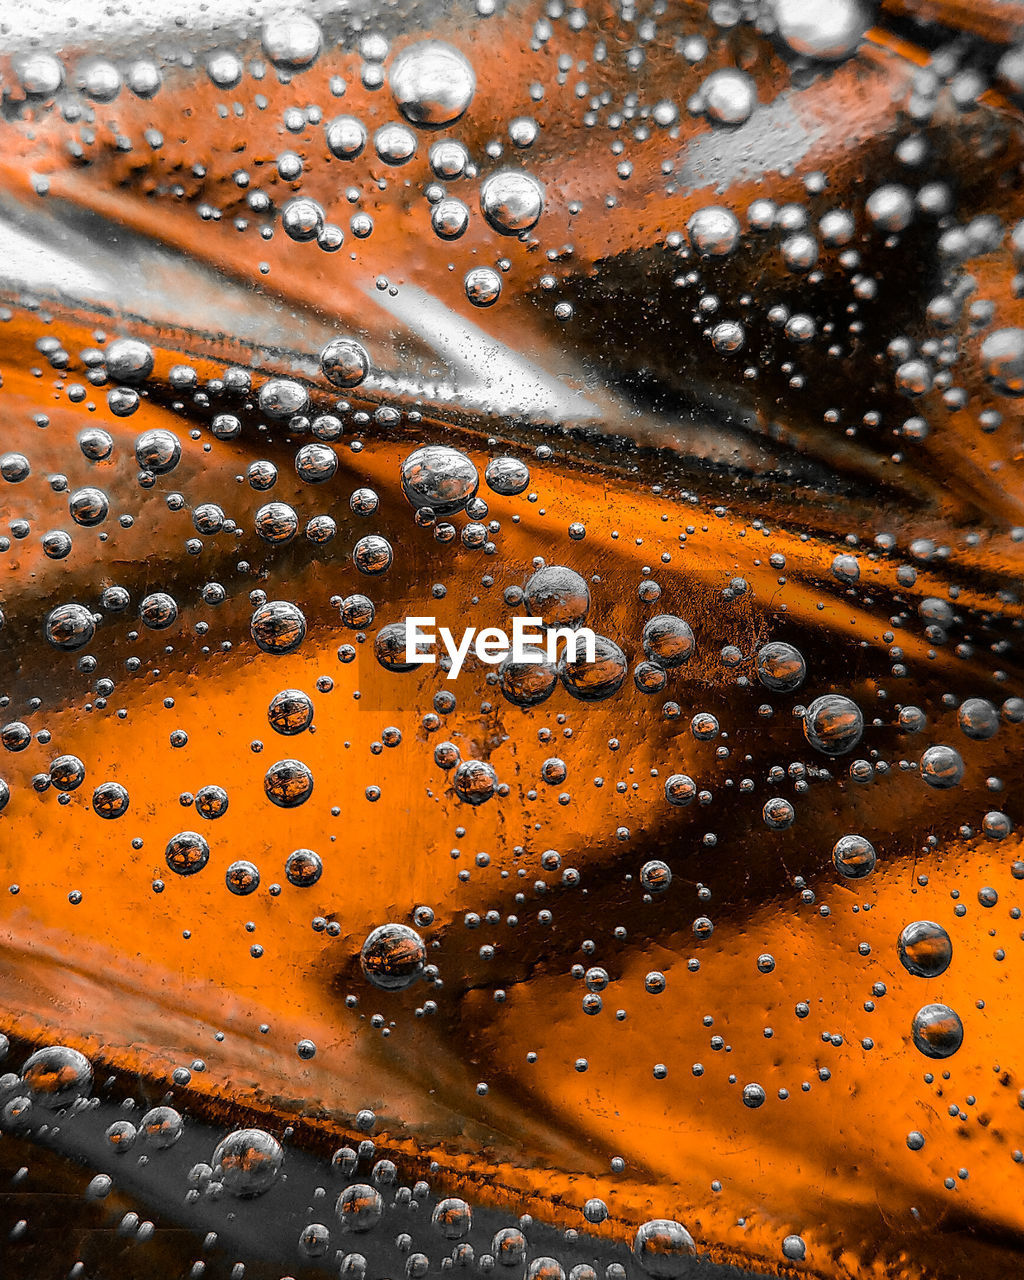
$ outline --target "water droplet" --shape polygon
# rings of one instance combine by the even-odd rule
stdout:
[[[476,87],[476,76],[467,58],[456,48],[441,41],[427,40],[410,45],[395,58],[390,71],[389,82],[396,104],[408,121],[421,126],[439,127],[457,121],[470,106]]]

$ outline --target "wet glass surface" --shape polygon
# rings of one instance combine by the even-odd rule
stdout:
[[[0,1270],[14,1280],[420,1280],[450,1272],[511,1280],[739,1280],[743,1275],[938,1280],[1018,1276],[1024,1247],[1024,1043],[1020,1031],[1024,469],[1024,6],[1009,0],[646,0],[642,3],[97,4],[8,5],[0,15]],[[414,625],[434,636],[426,664],[408,646]]]

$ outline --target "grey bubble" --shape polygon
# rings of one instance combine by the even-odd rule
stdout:
[[[88,1059],[77,1050],[67,1046],[58,1045],[40,1048],[29,1057],[22,1068],[21,1081],[32,1099],[44,1106],[54,1108],[64,1107],[87,1095],[92,1087],[92,1067]]]
[[[415,124],[434,128],[452,123],[463,115],[471,103],[476,87],[476,76],[468,59],[452,45],[437,40],[424,40],[407,47],[395,58],[390,71],[389,82],[396,104],[406,119]]]
[[[367,937],[360,951],[360,963],[364,975],[373,986],[385,991],[403,990],[420,979],[426,961],[426,949],[421,936],[408,926],[397,923],[387,923],[376,928]]]
[[[673,669],[687,663],[695,650],[694,632],[685,620],[670,614],[660,614],[648,620],[643,629],[642,644],[645,654],[650,661],[668,669]]]
[[[253,1198],[266,1192],[275,1184],[283,1164],[283,1151],[276,1139],[264,1130],[257,1128],[237,1130],[227,1135],[216,1147],[211,1160],[214,1174],[228,1193],[241,1198]]]
[[[492,765],[485,761],[472,759],[463,761],[456,769],[452,779],[452,786],[459,798],[465,803],[475,807],[487,802],[494,794],[497,787],[497,775]]]
[[[274,419],[285,419],[304,412],[308,406],[309,397],[305,387],[291,379],[274,378],[267,381],[259,390],[259,405],[262,412],[267,416]]]
[[[767,688],[776,692],[793,692],[801,686],[806,676],[806,664],[798,649],[786,642],[774,641],[762,646],[756,655],[755,668],[759,682]]]
[[[482,212],[490,225],[502,235],[517,235],[534,227],[540,218],[544,207],[544,188],[532,175],[520,170],[502,170],[486,179],[482,186],[480,200]]]
[[[523,661],[515,661],[510,653],[498,666],[499,686],[505,699],[514,705],[525,708],[539,705],[548,699],[555,689],[558,678],[557,666],[547,661],[545,652],[540,648],[526,647]]]
[[[530,482],[530,473],[528,467],[520,459],[503,456],[491,460],[485,469],[484,477],[487,485],[494,492],[504,496],[515,496],[525,491]]]
[[[253,614],[250,625],[251,636],[261,651],[270,654],[287,654],[297,649],[306,635],[306,622],[302,612],[293,602],[273,601],[261,605]]]
[[[262,44],[264,52],[270,61],[279,67],[296,70],[309,66],[316,58],[320,51],[322,35],[318,25],[311,17],[286,10],[266,20],[262,32]]]
[[[849,698],[836,694],[828,694],[816,699],[807,707],[803,721],[804,735],[811,746],[825,754],[834,756],[848,753],[861,740],[864,725],[862,712]]]
[[[350,115],[341,115],[325,125],[325,138],[329,149],[336,158],[348,160],[356,158],[364,149],[367,139],[367,131],[362,122]]]
[[[595,647],[595,661],[587,661],[584,645],[580,645],[575,660],[569,661],[567,652],[560,660],[558,669],[562,685],[573,698],[585,702],[594,702],[607,699],[619,691],[628,673],[628,664],[625,654],[615,642],[606,637],[597,635]]]
[[[691,1235],[681,1223],[667,1219],[653,1219],[646,1222],[637,1230],[633,1245],[633,1256],[643,1271],[659,1280],[676,1280],[687,1275],[692,1269],[692,1260],[696,1255],[696,1246]]]
[[[526,605],[531,616],[541,617],[544,627],[563,627],[578,628],[583,624],[589,611],[591,601],[589,589],[585,580],[579,573],[565,566],[545,565],[536,571],[525,584],[524,590]]]
[[[210,852],[208,842],[198,833],[190,831],[183,831],[174,836],[168,841],[165,852],[165,860],[170,870],[180,876],[191,876],[202,870],[208,863]]]
[[[740,222],[731,210],[717,206],[707,206],[695,212],[688,221],[687,232],[691,246],[697,253],[712,256],[725,256],[733,252],[738,245],[741,233]]]
[[[95,633],[95,625],[91,612],[83,606],[72,603],[56,607],[51,611],[46,620],[45,629],[46,638],[55,648],[67,651],[74,651],[90,643]]]
[[[877,858],[876,852],[870,841],[860,835],[850,834],[840,838],[834,845],[832,853],[833,864],[838,872],[846,879],[863,879],[875,869]]]
[[[950,1008],[943,1004],[936,1003],[923,1006],[914,1017],[912,1024],[912,1038],[917,1049],[928,1058],[943,1059],[953,1056],[963,1044],[964,1030],[960,1017]]]
[[[107,371],[111,378],[117,381],[134,384],[143,382],[152,372],[154,367],[154,354],[152,348],[146,343],[136,339],[126,338],[116,340],[106,349],[105,360]]]
[[[451,516],[464,509],[468,501],[476,495],[479,484],[478,472],[472,461],[463,453],[448,446],[428,445],[416,450],[404,460],[401,470],[401,480],[404,494],[415,509],[429,508],[439,517]]]
[[[945,972],[952,960],[952,942],[946,930],[940,925],[928,920],[920,920],[903,927],[897,942],[897,950],[900,961],[906,971],[918,977],[935,978]]]
[[[324,375],[333,385],[347,389],[357,386],[365,380],[370,368],[370,361],[366,349],[354,338],[341,337],[333,340],[325,346],[320,355],[320,366]]]
[[[922,779],[931,787],[938,790],[954,789],[962,781],[965,770],[964,760],[956,749],[944,744],[936,744],[927,748],[922,755],[920,762],[920,771]]]

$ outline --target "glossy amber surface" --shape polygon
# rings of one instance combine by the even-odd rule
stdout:
[[[923,1280],[1018,1276],[1024,1247],[1024,1040],[1021,1035],[1024,453],[1023,7],[1009,2],[523,4],[55,11],[6,15],[0,132],[0,695],[0,1271],[14,1280],[482,1276],[545,1280],[766,1275]],[[472,651],[454,680],[439,663],[404,670],[404,619],[507,631],[517,613],[598,633],[594,662],[493,664]]]

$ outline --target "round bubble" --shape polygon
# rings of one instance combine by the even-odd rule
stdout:
[[[267,770],[264,779],[264,790],[267,797],[275,806],[288,809],[300,806],[308,800],[314,788],[314,779],[311,770],[302,762],[292,758],[287,758],[277,762]]]
[[[148,1110],[141,1119],[138,1132],[150,1145],[158,1149],[166,1149],[174,1145],[181,1138],[184,1128],[184,1122],[179,1112],[170,1106],[162,1105]]]
[[[467,298],[475,306],[483,308],[493,305],[500,295],[502,286],[501,277],[493,268],[483,266],[471,269],[465,276],[464,285]]]
[[[200,788],[195,797],[195,807],[198,814],[208,820],[214,820],[222,816],[227,810],[229,806],[229,798],[227,792],[221,787],[214,784],[209,784]]]
[[[806,665],[802,655],[793,645],[778,640],[764,645],[757,652],[755,666],[758,679],[763,686],[775,692],[793,692],[801,686],[806,676]]]
[[[640,881],[644,889],[650,892],[662,892],[670,886],[672,879],[671,871],[667,863],[661,860],[651,860],[642,866],[640,874]]]
[[[462,801],[473,806],[478,806],[486,802],[494,795],[497,785],[497,776],[493,767],[486,761],[472,759],[461,762],[453,775],[452,784],[455,792]]]
[[[358,570],[365,575],[372,576],[383,574],[390,568],[393,558],[393,551],[387,540],[378,535],[370,535],[358,540],[353,550],[352,557],[353,563]]]
[[[449,446],[428,445],[416,450],[405,459],[401,468],[401,481],[404,493],[412,506],[417,509],[428,508],[437,516],[446,517],[460,512],[476,494],[479,486],[479,476],[475,465],[465,454]]]
[[[695,649],[694,635],[688,622],[672,614],[660,614],[648,620],[642,631],[642,646],[648,660],[668,669],[676,668],[689,660]]]
[[[504,170],[489,176],[482,185],[480,199],[482,212],[490,225],[502,235],[517,235],[534,227],[540,218],[544,207],[544,189],[533,176],[520,170]]]
[[[521,1230],[515,1227],[505,1227],[496,1232],[491,1243],[491,1252],[499,1264],[505,1267],[518,1267],[525,1261],[527,1250],[527,1241]]]
[[[264,505],[255,513],[254,526],[259,538],[272,545],[284,545],[293,540],[298,530],[298,517],[294,509],[286,503],[275,501]]]
[[[684,807],[690,804],[697,795],[697,786],[693,779],[685,774],[673,774],[665,782],[665,796],[669,803],[677,807]]]
[[[341,1192],[336,1203],[336,1213],[347,1230],[357,1233],[370,1231],[377,1225],[383,1214],[384,1207],[382,1197],[370,1184],[353,1184]]]
[[[37,1050],[27,1059],[22,1070],[21,1080],[33,1101],[49,1107],[57,1108],[66,1106],[89,1093],[92,1085],[92,1068],[90,1062],[81,1052],[68,1046],[56,1045]]]
[[[511,653],[498,665],[499,686],[505,699],[514,705],[525,708],[539,705],[552,695],[558,679],[557,666],[547,660],[544,650],[527,645],[524,650],[524,661],[515,661]]]
[[[934,789],[943,790],[954,788],[962,781],[965,770],[964,762],[960,754],[955,748],[942,744],[937,744],[927,748],[922,755],[920,762],[920,771],[922,779]]]
[[[325,214],[323,208],[315,201],[307,197],[296,197],[286,203],[281,212],[282,229],[289,238],[300,243],[305,243],[316,239],[324,228]]]
[[[388,671],[399,673],[417,670],[421,664],[406,661],[406,629],[404,623],[396,622],[385,626],[379,630],[374,640],[374,652],[378,663]]]
[[[344,598],[341,603],[339,612],[342,623],[347,627],[354,630],[365,629],[373,624],[376,612],[374,604],[367,596],[357,593]]]
[[[323,866],[320,856],[311,850],[302,848],[294,851],[288,858],[285,865],[285,874],[288,882],[294,886],[305,888],[315,885],[319,880],[322,874]]]
[[[0,476],[9,483],[19,483],[28,478],[31,470],[29,461],[23,454],[12,452],[0,456]],[[83,447],[83,453],[88,454],[83,444],[83,438],[91,434],[88,430],[79,434],[79,442]]]
[[[296,70],[309,66],[316,58],[320,51],[322,37],[320,28],[314,20],[306,15],[286,11],[268,19],[262,29],[262,47],[268,59],[276,66],[286,69]]]
[[[741,231],[739,220],[731,210],[717,206],[708,206],[694,212],[687,225],[687,232],[691,246],[698,253],[713,256],[724,256],[733,252],[739,242]]]
[[[407,120],[416,125],[438,127],[452,123],[464,114],[471,102],[476,89],[476,77],[470,61],[457,49],[442,41],[426,40],[415,43],[401,52],[392,63],[389,78],[390,87],[397,106]]]
[[[198,833],[190,831],[183,831],[170,838],[166,846],[165,857],[170,870],[181,876],[191,876],[202,870],[208,863],[210,852],[208,842]]]
[[[579,701],[594,702],[607,699],[619,691],[628,673],[628,664],[625,654],[615,642],[606,637],[598,635],[595,639],[595,658],[593,662],[587,660],[585,646],[581,644],[573,661],[568,660],[568,650],[563,654],[558,667],[560,679],[567,692]]]
[[[946,1059],[955,1054],[962,1045],[964,1034],[963,1024],[959,1016],[949,1007],[943,1004],[936,1003],[923,1006],[914,1017],[912,1024],[912,1035],[915,1046],[924,1055],[933,1059]]]
[[[153,630],[165,630],[174,624],[178,616],[178,608],[174,598],[164,592],[155,592],[145,597],[141,602],[139,608],[139,616],[144,625]]]
[[[706,79],[698,92],[705,111],[709,118],[719,123],[738,125],[748,120],[757,104],[757,91],[755,81],[750,74],[739,69],[726,67],[713,71]]]
[[[431,223],[433,231],[443,240],[454,240],[460,238],[468,228],[470,213],[468,207],[460,200],[453,198],[446,198],[439,201],[431,210]]]
[[[268,707],[268,721],[274,730],[283,735],[290,736],[298,734],[307,729],[312,722],[314,711],[312,700],[305,692],[295,689],[285,689],[274,696]]]
[[[525,491],[530,482],[530,473],[528,467],[520,459],[503,456],[491,460],[485,469],[484,478],[487,485],[493,492],[503,496],[515,496]]]
[[[608,1215],[608,1208],[606,1204],[603,1200],[596,1198],[591,1198],[586,1201],[583,1210],[583,1215],[587,1222],[594,1224],[599,1224],[607,1219]]]
[[[810,745],[824,754],[835,756],[845,754],[854,748],[861,739],[864,727],[863,716],[859,708],[847,697],[836,694],[828,694],[816,699],[807,707],[803,722],[804,735]]]
[[[782,1250],[784,1257],[791,1261],[803,1261],[806,1255],[806,1244],[802,1237],[795,1234],[785,1236],[782,1245]]]
[[[94,527],[105,520],[109,511],[109,502],[105,492],[94,487],[85,487],[72,493],[69,498],[69,513],[76,524],[88,528]]]
[[[981,346],[981,357],[982,367],[987,378],[997,392],[1012,397],[1024,397],[1024,328],[1001,328],[987,335]]]
[[[208,58],[206,64],[207,73],[212,81],[218,88],[227,89],[236,87],[242,79],[244,68],[242,61],[237,55],[228,50],[216,50]]]
[[[113,450],[114,441],[110,433],[100,428],[86,428],[78,434],[78,443],[84,457],[91,461],[103,461],[110,457]],[[7,479],[4,465],[6,458],[0,465],[0,474],[4,474]]]
[[[91,612],[83,606],[72,603],[56,607],[51,611],[46,620],[45,629],[46,638],[55,648],[67,651],[72,651],[82,648],[91,641],[95,633],[95,625]]]
[[[113,820],[122,817],[128,809],[130,801],[129,793],[120,783],[109,781],[98,785],[94,790],[92,798],[92,805],[95,812],[102,818]]]
[[[860,565],[856,558],[847,554],[839,554],[832,560],[831,571],[832,575],[838,581],[851,585],[860,580]]]
[[[545,627],[562,627],[579,628],[585,620],[591,604],[589,588],[584,578],[574,570],[564,566],[546,565],[536,571],[527,582],[524,589],[525,601],[531,616],[540,617]]]
[[[35,97],[52,97],[64,84],[64,70],[61,63],[53,56],[44,52],[34,52],[17,61],[16,65],[19,81],[26,94]]]
[[[999,714],[993,703],[986,699],[977,697],[966,699],[958,710],[958,721],[961,731],[968,737],[975,740],[986,740],[995,736],[999,728]]]
[[[331,1239],[329,1230],[325,1225],[318,1223],[312,1223],[304,1227],[299,1238],[299,1248],[304,1257],[311,1258],[316,1258],[325,1256],[330,1248]]]
[[[324,375],[333,385],[343,388],[352,388],[363,382],[369,372],[370,366],[369,356],[362,344],[352,338],[342,337],[333,340],[324,347],[320,355],[320,367]]]
[[[468,1235],[472,1225],[472,1213],[469,1205],[462,1199],[452,1197],[439,1200],[431,1215],[431,1222],[445,1240],[460,1240]]]
[[[149,345],[137,339],[125,338],[116,340],[106,349],[105,360],[107,371],[110,377],[117,381],[133,384],[142,382],[152,373],[154,365],[154,353]]]
[[[452,139],[444,139],[432,144],[429,155],[429,162],[434,175],[439,178],[450,180],[463,176],[469,163],[469,156],[464,144]]]
[[[793,805],[783,797],[774,797],[765,802],[762,812],[763,819],[767,827],[772,830],[781,830],[788,829],[795,820],[795,811]]]
[[[291,379],[275,378],[267,381],[260,389],[258,398],[260,409],[266,416],[275,419],[286,419],[298,414],[304,413],[308,406],[309,398],[305,387]]]
[[[403,125],[396,123],[388,123],[377,130],[374,136],[374,147],[379,159],[391,165],[399,166],[409,161],[415,153],[417,144],[415,135]]]
[[[214,1174],[228,1193],[240,1198],[253,1198],[266,1192],[275,1184],[283,1164],[283,1151],[277,1140],[264,1130],[256,1128],[237,1130],[227,1135],[216,1147],[211,1162]]]
[[[850,834],[840,838],[834,845],[832,853],[833,863],[836,869],[845,879],[860,879],[866,877],[874,870],[877,859],[876,851],[870,841],[858,834]]]
[[[225,874],[225,883],[230,892],[237,896],[248,896],[258,889],[260,882],[260,873],[255,864],[246,860],[237,860],[228,867]]]
[[[50,765],[49,775],[51,783],[57,791],[70,792],[77,790],[84,781],[86,772],[84,764],[79,758],[73,755],[67,754],[55,758]]]
[[[426,959],[426,947],[420,935],[406,925],[389,922],[374,929],[364,942],[360,955],[360,963],[364,975],[371,984],[381,990],[391,991],[402,990],[416,982],[422,975]]]
[[[941,925],[927,920],[920,920],[907,925],[901,932],[897,942],[897,951],[901,963],[908,972],[916,976],[927,978],[937,977],[946,971],[952,959],[952,943],[948,933]]]
[[[870,222],[880,230],[889,233],[897,233],[906,229],[913,219],[915,207],[913,195],[909,189],[897,184],[886,184],[875,189],[867,199],[865,209]]]
[[[677,1221],[666,1219],[654,1219],[646,1222],[637,1230],[633,1245],[633,1256],[643,1271],[659,1280],[676,1280],[687,1275],[692,1267],[692,1260],[696,1255],[696,1247],[693,1238],[683,1225]]]
[[[778,33],[782,40],[795,53],[818,61],[840,61],[855,52],[871,22],[870,11],[864,0],[828,0],[828,4],[815,0],[774,0],[772,8]]]
[[[367,132],[365,126],[357,118],[347,115],[342,115],[329,122],[325,128],[325,138],[329,149],[336,158],[350,160],[358,156],[364,148],[367,140]]]
[[[250,632],[258,648],[265,653],[280,655],[290,653],[299,647],[306,635],[306,621],[300,609],[294,603],[283,601],[271,601],[262,605],[254,612],[250,624]]]

